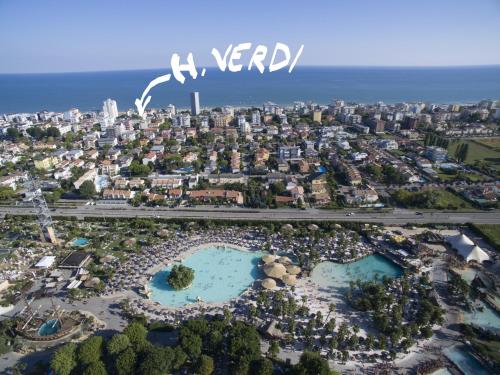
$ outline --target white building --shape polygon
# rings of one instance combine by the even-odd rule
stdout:
[[[260,111],[257,110],[252,113],[252,122],[250,122],[254,125],[260,125],[261,122]]]
[[[118,116],[118,112],[117,105],[116,101],[108,98],[108,99],[104,101],[103,106],[103,115],[106,128],[107,127],[113,125],[113,124],[115,120]]]

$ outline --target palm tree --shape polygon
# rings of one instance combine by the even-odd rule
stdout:
[[[329,318],[332,312],[333,314],[334,310],[335,312],[336,306],[334,303],[330,303],[328,307],[328,314],[325,320],[325,321],[329,321]]]

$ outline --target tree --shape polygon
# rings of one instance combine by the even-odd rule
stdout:
[[[46,136],[48,137],[52,137],[57,138],[61,136],[59,129],[55,127],[48,127],[46,131]]]
[[[151,168],[147,165],[141,164],[138,160],[133,160],[129,168],[130,172],[133,176],[146,176],[151,172]]]
[[[107,346],[107,350],[109,354],[114,355],[118,354],[125,350],[125,349],[129,347],[130,343],[129,337],[127,335],[123,334],[116,334],[108,341]]]
[[[260,359],[253,361],[251,365],[251,374],[254,375],[273,375],[274,372],[273,365],[272,361],[267,358],[260,358]]]
[[[213,358],[207,355],[201,355],[196,364],[195,373],[195,374],[200,375],[211,375],[214,371],[214,363]]]
[[[9,140],[16,141],[21,137],[22,137],[22,134],[15,128],[8,128],[7,131],[7,137]]]
[[[305,351],[301,356],[299,362],[294,369],[294,373],[298,375],[330,375],[334,373],[330,369],[327,361],[321,357],[319,353],[315,352],[311,352]]]
[[[172,368],[172,364],[173,356],[172,349],[168,347],[164,348],[152,346],[147,349],[146,354],[140,366],[140,373],[144,375],[161,375],[168,374]]]
[[[89,198],[95,195],[96,193],[95,186],[93,181],[88,180],[83,182],[79,189],[79,193],[84,197],[87,198]]]
[[[135,369],[137,361],[137,355],[134,350],[130,347],[128,347],[119,354],[118,355],[115,362],[115,368],[118,375],[131,375],[135,373]]]
[[[88,365],[86,369],[84,370],[83,375],[107,375],[107,372],[104,364],[102,361],[98,360]]]
[[[268,350],[268,354],[269,354],[271,358],[276,358],[279,353],[280,350],[279,343],[275,340],[271,342],[271,343]]]
[[[0,189],[0,200],[5,200],[10,199],[15,196],[15,192],[12,188],[3,186],[1,186]]]
[[[201,355],[202,349],[202,339],[199,335],[195,334],[188,330],[181,330],[180,337],[180,344],[182,348],[191,359],[196,359]]]
[[[133,322],[126,327],[123,332],[129,339],[131,344],[136,348],[143,348],[145,343],[147,342],[146,338],[147,334],[146,328],[141,324],[137,322]]]
[[[228,332],[227,345],[227,352],[233,368],[233,372],[238,373],[244,373],[248,372],[249,364],[254,360],[259,359],[261,355],[260,350],[260,336],[255,328],[237,320]]]
[[[78,350],[78,361],[83,364],[88,365],[95,362],[99,361],[102,355],[103,345],[103,338],[100,336],[93,336],[83,341]]]
[[[76,366],[76,345],[73,343],[67,343],[56,351],[52,357],[50,364],[51,368],[59,375],[69,375]]]
[[[190,286],[194,279],[194,270],[181,264],[179,265],[174,265],[168,276],[167,280],[169,284],[173,288],[177,290],[184,289]]]
[[[45,137],[45,133],[39,126],[35,126],[27,129],[26,131],[29,135],[37,140],[39,140]]]

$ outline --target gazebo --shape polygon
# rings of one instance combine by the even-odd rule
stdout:
[[[293,275],[297,275],[301,272],[301,268],[295,265],[291,264],[287,264],[285,267],[287,271],[288,274]]]
[[[277,259],[277,262],[285,265],[287,264],[291,264],[292,262],[292,261],[289,257],[285,256],[282,256]]]
[[[265,274],[269,277],[276,278],[280,278],[287,273],[286,269],[284,265],[280,263],[270,263],[265,265],[264,264],[263,270]]]
[[[277,285],[275,280],[271,278],[267,278],[263,280],[262,280],[261,284],[263,288],[268,289],[274,289],[276,286]]]
[[[276,260],[276,256],[269,254],[262,256],[262,258],[261,258],[263,262],[267,264],[267,263],[271,263],[275,261]]]
[[[293,275],[285,274],[284,276],[283,274],[282,280],[285,284],[291,286],[296,285],[297,280],[295,275]]]

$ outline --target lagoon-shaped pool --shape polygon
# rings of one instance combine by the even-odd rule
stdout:
[[[239,296],[243,292],[261,275],[260,270],[257,266],[263,253],[257,252],[248,252],[229,247],[223,247],[210,246],[199,250],[183,260],[182,264],[193,269],[195,273],[195,277],[192,286],[187,289],[177,291],[170,287],[166,281],[172,266],[167,267],[154,275],[149,285],[151,290],[151,299],[164,305],[172,307],[181,307],[196,302],[199,296],[203,302],[213,303],[224,302]]]
[[[481,301],[477,304],[483,309],[478,309],[474,308],[471,312],[464,312],[464,316],[466,323],[470,323],[480,327],[491,331],[496,333],[500,333],[500,315],[492,308],[487,304]]]
[[[393,262],[378,254],[373,254],[355,262],[343,264],[326,261],[319,264],[314,268],[311,274],[312,280],[317,284],[322,287],[335,290],[340,293],[344,293],[349,287],[350,282],[359,279],[362,281],[369,281],[379,277],[381,280],[384,275],[392,278],[401,276],[403,272],[402,268]]]
[[[476,359],[472,356],[469,353],[465,347],[461,345],[455,345],[444,349],[443,353],[460,369],[463,374],[468,375],[488,375],[488,373]]]

